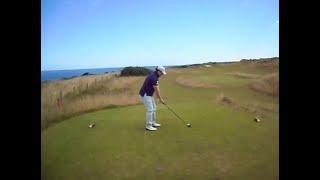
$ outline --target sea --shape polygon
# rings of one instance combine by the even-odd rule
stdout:
[[[80,76],[85,73],[93,74],[97,75],[99,74],[112,73],[116,72],[119,73],[125,67],[114,67],[112,68],[102,68],[84,69],[65,70],[57,70],[41,71],[41,82],[54,80],[58,80],[67,79]],[[155,66],[145,66],[145,68],[147,68],[151,70],[155,70]]]

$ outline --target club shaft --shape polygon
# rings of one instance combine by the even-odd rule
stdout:
[[[177,115],[169,106],[165,104],[166,107],[177,117],[181,120],[182,120],[184,124],[186,124],[184,120]]]

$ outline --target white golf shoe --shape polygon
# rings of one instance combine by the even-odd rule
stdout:
[[[151,126],[156,127],[160,127],[162,125],[158,123],[153,123],[153,125]]]
[[[148,126],[147,125],[146,130],[152,131],[156,131],[157,129],[157,128],[150,126]]]

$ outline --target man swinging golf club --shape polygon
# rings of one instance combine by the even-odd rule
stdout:
[[[158,129],[156,128],[161,126],[160,124],[156,122],[156,104],[153,97],[154,91],[155,91],[157,96],[161,103],[165,104],[165,103],[160,94],[159,83],[159,79],[162,75],[166,74],[165,68],[162,66],[157,66],[155,70],[147,76],[141,88],[139,93],[144,103],[147,112],[146,113],[146,130],[154,131]]]

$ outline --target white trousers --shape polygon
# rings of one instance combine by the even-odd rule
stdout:
[[[140,96],[144,103],[146,110],[146,127],[151,127],[154,122],[155,124],[156,118],[156,104],[153,97],[152,96],[148,96],[145,94],[144,96]]]

